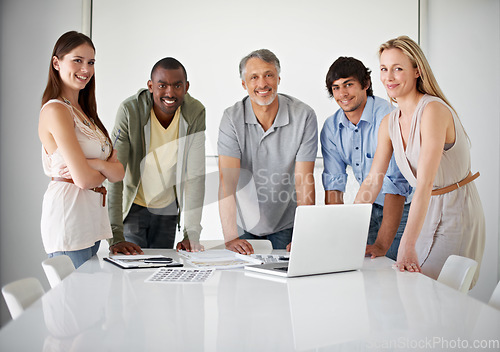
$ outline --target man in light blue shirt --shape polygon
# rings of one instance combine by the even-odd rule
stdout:
[[[341,109],[327,119],[323,127],[320,137],[324,162],[324,170],[322,176],[323,185],[325,190],[325,204],[342,204],[347,181],[346,166],[351,165],[356,181],[361,184],[370,171],[377,144],[378,130],[382,120],[393,108],[389,102],[373,95],[370,70],[365,67],[361,61],[351,57],[339,57],[331,66],[326,77],[326,85],[331,97],[335,99]],[[384,179],[384,185],[373,206],[370,227],[366,251],[372,258],[385,255],[390,258],[396,260],[400,240],[406,224],[410,204],[411,188],[400,172],[393,157]]]

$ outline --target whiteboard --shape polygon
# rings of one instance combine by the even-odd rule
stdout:
[[[277,91],[296,97],[311,106],[317,113],[319,130],[326,119],[338,109],[336,102],[328,97],[324,82],[329,66],[340,56],[354,56],[372,70],[374,95],[387,96],[379,80],[377,51],[380,44],[403,33],[418,41],[418,0],[364,0],[350,1],[328,0],[257,0],[249,1],[227,0],[185,0],[181,1],[147,0],[136,1],[104,0],[93,2],[92,38],[96,47],[96,64],[95,68],[98,112],[108,130],[112,130],[118,106],[124,100],[146,86],[152,66],[161,58],[169,56],[175,57],[185,66],[190,84],[189,93],[205,105],[207,121],[207,155],[215,155],[219,123],[224,110],[247,95],[242,87],[238,69],[240,59],[255,49],[266,48],[274,52],[281,62],[281,83]]]

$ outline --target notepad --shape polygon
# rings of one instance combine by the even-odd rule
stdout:
[[[207,269],[185,268],[160,268],[152,275],[145,280],[146,283],[153,283],[157,282],[166,283],[201,283],[205,281],[212,276],[214,269]]]

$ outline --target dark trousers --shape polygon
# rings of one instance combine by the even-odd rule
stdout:
[[[254,235],[246,231],[239,237],[242,239],[266,239],[270,240],[274,249],[286,249],[286,247],[292,240],[293,227],[288,229],[282,230],[268,235],[260,236]]]
[[[178,215],[162,215],[166,212],[156,209],[149,209],[136,204],[133,204],[127,216],[124,221],[124,234],[126,241],[134,243],[143,248],[173,248],[175,240]]]

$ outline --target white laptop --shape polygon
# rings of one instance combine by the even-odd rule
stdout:
[[[245,265],[246,270],[288,277],[311,275],[347,271],[360,269],[363,264],[371,214],[372,204],[351,204],[347,205],[333,205],[299,206],[296,210],[291,251],[288,263],[271,263],[259,265]]]

